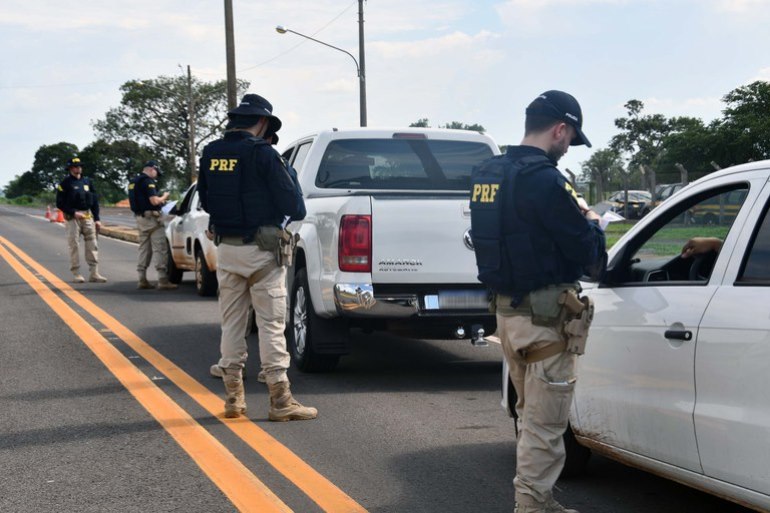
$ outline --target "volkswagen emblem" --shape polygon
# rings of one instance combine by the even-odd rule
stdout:
[[[464,232],[463,236],[463,240],[464,244],[469,250],[473,251],[474,247],[472,237],[472,233],[470,228]]]

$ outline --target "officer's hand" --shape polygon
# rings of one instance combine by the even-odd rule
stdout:
[[[601,218],[597,213],[592,210],[589,210],[585,212],[585,217],[590,221],[595,221],[600,222]]]
[[[85,216],[83,213],[75,211],[77,212],[74,213],[74,217],[79,220],[85,218]]]
[[[97,234],[100,233],[102,224],[101,223],[100,221],[95,221],[95,229]]]

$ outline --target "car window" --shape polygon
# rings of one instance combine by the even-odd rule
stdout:
[[[477,142],[446,140],[404,139],[353,139],[332,141],[324,153],[316,180],[316,186],[323,188],[416,190],[443,190],[468,191],[470,187],[470,175],[473,167],[493,155],[492,149],[485,143]]]
[[[310,149],[312,142],[302,143],[298,148],[294,156],[294,159],[291,163],[295,170],[299,173]]]
[[[770,201],[764,208],[764,213],[755,233],[746,256],[743,266],[738,278],[738,284],[765,285],[770,285]]]
[[[193,184],[187,191],[183,199],[179,204],[176,211],[180,214],[184,214],[190,210],[191,206],[190,204],[194,193],[197,187]]]
[[[615,274],[615,283],[676,281],[681,282],[702,282],[707,281],[716,258],[716,254],[710,256],[705,267],[700,260],[698,272],[690,273],[695,258],[684,259],[680,258],[682,248],[688,240],[694,237],[715,237],[724,241],[746,197],[748,190],[748,184],[738,184],[727,188],[723,188],[703,193],[680,203],[667,211],[658,221],[639,234],[635,239],[629,242],[621,256],[623,261],[618,263],[618,270]],[[714,205],[723,213],[713,218],[705,218],[704,211],[713,212]],[[733,210],[727,216],[725,206],[729,204]]]
[[[284,159],[290,163],[291,163],[291,158],[295,148],[291,147],[283,152],[281,155]]]

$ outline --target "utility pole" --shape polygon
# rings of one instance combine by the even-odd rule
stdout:
[[[237,89],[235,65],[234,35],[233,20],[233,13],[232,0],[224,0],[225,16],[226,44],[227,87],[227,97],[228,109],[234,109],[237,105]]]
[[[358,14],[359,18],[359,62],[360,66],[359,73],[360,99],[360,127],[367,127],[366,91],[365,70],[364,28],[363,0],[358,0],[359,10]]]
[[[188,88],[187,92],[188,100],[188,157],[191,183],[195,182],[197,178],[196,153],[195,136],[196,121],[195,116],[195,104],[192,87],[191,67],[188,64],[187,68]]]

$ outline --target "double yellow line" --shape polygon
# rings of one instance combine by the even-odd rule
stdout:
[[[136,399],[163,427],[240,511],[267,513],[292,511],[282,501],[226,448],[156,385],[100,333],[58,296],[53,286],[91,315],[108,330],[112,332],[212,415],[221,421],[279,472],[301,490],[323,510],[332,513],[366,513],[365,509],[283,445],[248,419],[226,419],[223,415],[223,400],[198,382],[103,310],[42,266],[5,238],[0,235],[0,255],[14,269],[105,365]],[[45,284],[38,276],[44,278],[52,287]]]

